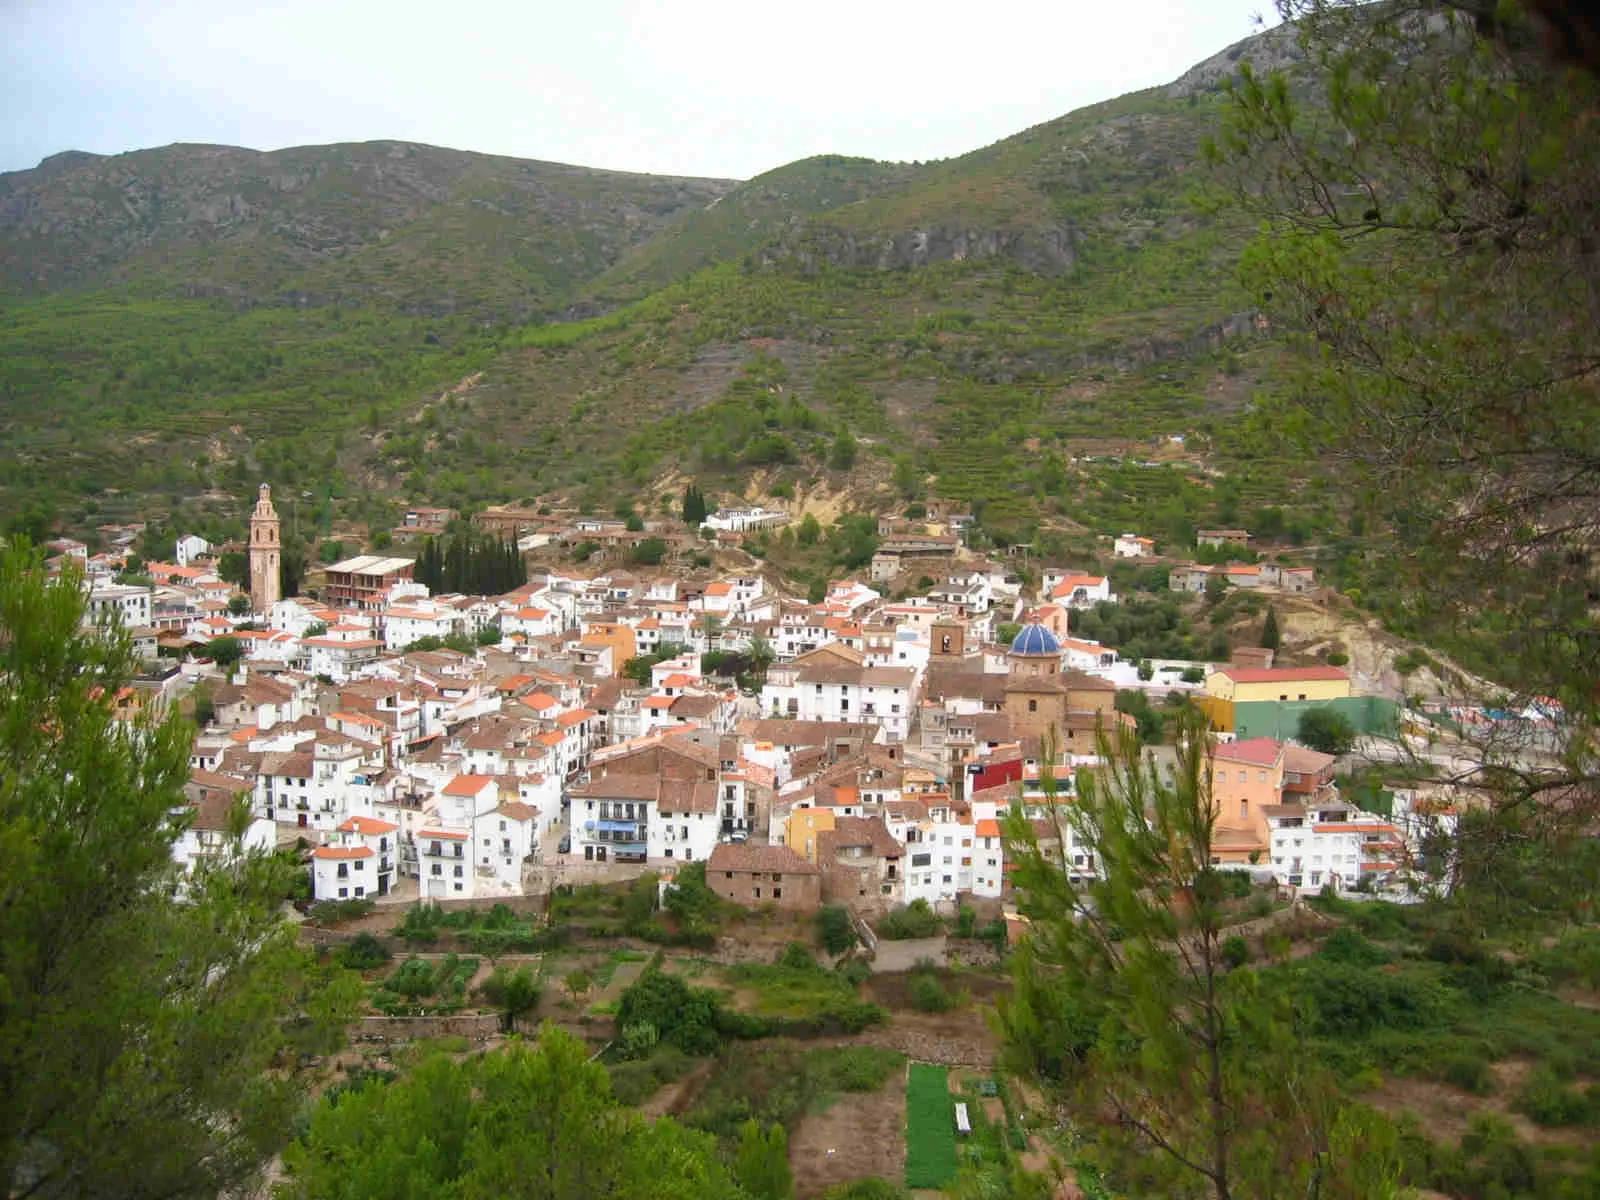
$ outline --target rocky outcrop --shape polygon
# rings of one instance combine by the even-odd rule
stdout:
[[[1063,225],[1032,229],[992,229],[941,226],[890,233],[859,232],[830,225],[812,225],[766,252],[767,261],[792,261],[809,268],[825,265],[837,268],[887,270],[921,268],[935,263],[994,260],[1006,260],[1039,274],[1058,275],[1070,271],[1077,260],[1075,232]]]

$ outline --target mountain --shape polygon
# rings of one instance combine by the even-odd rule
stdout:
[[[1173,83],[1088,107],[953,160],[906,165],[824,155],[740,183],[630,176],[384,142],[260,153],[179,146],[106,160],[72,154],[0,180],[0,434],[15,454],[0,464],[0,501],[80,528],[146,505],[229,528],[259,478],[314,496],[322,528],[335,516],[386,526],[396,503],[431,501],[463,507],[555,494],[606,509],[629,497],[660,503],[690,475],[714,491],[804,502],[826,515],[844,508],[894,509],[927,494],[974,506],[996,534],[1069,536],[1134,523],[1164,528],[1236,516],[1239,504],[1282,503],[1314,530],[1332,509],[1236,419],[1272,375],[1276,348],[1234,280],[1237,256],[1251,234],[1192,203],[1201,142],[1220,120],[1222,63],[1285,52],[1272,34],[1232,49]],[[528,312],[565,318],[527,325]]]
[[[715,203],[733,181],[638,175],[382,141],[259,152],[224,146],[179,145],[106,157],[75,152],[54,156],[32,170],[0,175],[0,289],[14,296],[125,283],[253,304],[377,304],[433,315],[463,312],[518,320],[545,311],[681,214]]]

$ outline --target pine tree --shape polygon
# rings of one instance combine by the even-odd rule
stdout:
[[[1260,647],[1275,650],[1279,647],[1281,638],[1276,613],[1274,608],[1269,607],[1260,640]]]

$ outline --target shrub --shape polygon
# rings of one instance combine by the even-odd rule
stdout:
[[[1593,1089],[1587,1094],[1564,1082],[1549,1068],[1541,1067],[1530,1074],[1512,1102],[1512,1107],[1542,1126],[1575,1126],[1593,1123],[1600,1115]]]
[[[818,965],[814,955],[808,947],[798,942],[790,942],[784,948],[777,960],[779,966],[797,970],[818,970]]]
[[[876,928],[880,937],[891,940],[902,940],[932,937],[943,931],[943,923],[925,899],[917,899],[909,905],[892,910],[879,921]]]
[[[1342,927],[1329,936],[1322,945],[1321,958],[1355,967],[1369,967],[1382,965],[1390,961],[1390,955],[1374,944],[1361,934],[1347,927]]]
[[[857,944],[858,938],[848,911],[841,905],[827,905],[818,910],[816,920],[819,940],[822,947],[828,954],[836,956],[847,952]]]
[[[1441,1066],[1439,1074],[1444,1081],[1463,1090],[1479,1095],[1489,1094],[1494,1088],[1494,1078],[1487,1060],[1478,1056],[1467,1054],[1454,1054],[1447,1058]]]
[[[1224,940],[1220,948],[1223,961],[1231,968],[1237,968],[1243,966],[1251,960],[1251,951],[1248,943],[1245,938],[1239,935],[1231,935]]]
[[[342,947],[339,956],[341,964],[348,969],[357,970],[367,970],[381,966],[390,961],[392,956],[386,944],[370,933],[363,932]]]
[[[349,899],[321,902],[313,906],[309,914],[312,921],[319,925],[327,926],[358,919],[370,914],[374,910],[375,904],[371,899]]]
[[[871,966],[867,961],[857,958],[848,958],[840,961],[836,964],[835,971],[848,982],[851,987],[858,987],[865,982],[872,974]]]
[[[943,985],[938,976],[932,973],[919,971],[912,975],[909,988],[909,998],[912,1006],[919,1011],[932,1013],[949,1011],[957,1007],[959,999]]]
[[[907,1194],[903,1189],[881,1178],[870,1177],[838,1185],[822,1193],[821,1200],[906,1200]]]
[[[1203,668],[1197,667],[1191,667],[1183,670],[1180,677],[1182,682],[1189,684],[1196,684],[1203,683],[1205,679],[1205,672]]]
[[[1334,1037],[1361,1035],[1381,1028],[1404,1029],[1428,1027],[1439,1022],[1447,1006],[1447,993],[1435,981],[1412,974],[1392,974],[1380,968],[1355,969],[1319,958],[1307,960],[1291,974],[1294,984],[1313,1006],[1315,1028],[1323,1035]]]
[[[404,961],[391,975],[385,985],[388,990],[409,999],[414,999],[434,994],[434,972],[427,962],[413,956]]]

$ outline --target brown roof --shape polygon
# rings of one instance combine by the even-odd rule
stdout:
[[[1286,771],[1306,775],[1316,775],[1334,765],[1336,757],[1289,742],[1284,748],[1284,766]]]
[[[904,855],[906,849],[889,831],[883,819],[878,817],[836,817],[834,830],[819,834],[819,846],[830,853],[840,847],[863,846],[870,848],[873,854],[880,857],[899,857]]]
[[[786,846],[778,845],[736,844],[720,843],[712,850],[707,866],[707,871],[771,873],[814,875],[819,873],[819,868]]]
[[[769,741],[781,746],[827,746],[838,738],[858,738],[865,744],[870,743],[879,733],[876,725],[844,722],[809,722],[776,718],[755,720],[749,724],[746,741]]]
[[[528,821],[537,815],[538,809],[519,801],[507,801],[499,805],[498,811],[511,819],[519,821]]]

